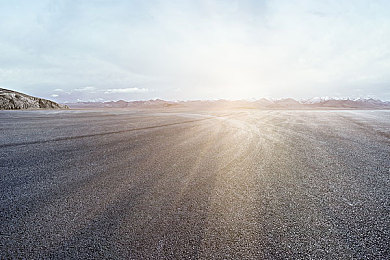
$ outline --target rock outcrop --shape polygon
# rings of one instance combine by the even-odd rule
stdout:
[[[28,109],[69,109],[69,107],[49,100],[31,96],[11,90],[0,88],[0,110],[5,110]]]

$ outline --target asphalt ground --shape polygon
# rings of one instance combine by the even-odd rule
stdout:
[[[390,111],[263,111],[243,110],[170,112],[148,111],[0,111],[0,259],[201,259],[390,259]]]

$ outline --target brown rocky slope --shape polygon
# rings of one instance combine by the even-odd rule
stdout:
[[[28,109],[69,109],[69,107],[49,100],[31,96],[18,92],[6,89],[0,88],[0,110],[5,110]]]

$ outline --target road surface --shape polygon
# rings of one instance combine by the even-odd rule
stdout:
[[[390,111],[271,111],[243,110],[190,112],[78,111],[0,111],[0,259],[19,258],[33,259],[52,258],[169,259],[390,259]]]

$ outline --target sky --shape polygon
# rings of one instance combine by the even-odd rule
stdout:
[[[209,0],[189,1],[126,0],[62,1],[42,0],[12,1],[0,0],[0,87],[10,89],[60,102],[162,99],[168,100],[231,99],[288,98],[305,99],[315,97],[337,97],[390,99],[390,1],[367,0],[303,1],[256,0],[218,1]]]

